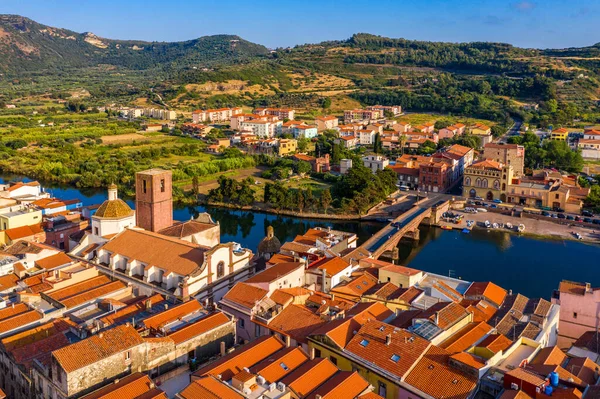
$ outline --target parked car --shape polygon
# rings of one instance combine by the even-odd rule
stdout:
[[[597,224],[600,225],[600,219],[594,219],[593,222],[593,224]]]
[[[564,213],[560,213],[556,216],[558,216],[558,218],[562,219],[566,219],[566,215]]]
[[[583,216],[589,217],[593,217],[594,215],[591,211],[587,210],[583,210],[582,213]]]
[[[579,216],[575,216],[575,221],[580,222],[582,222],[582,218]]]
[[[474,199],[476,200],[483,201],[483,198],[478,196],[477,195]]]
[[[557,214],[553,214],[555,213],[551,214],[551,217],[554,218],[558,218]]]
[[[561,213],[564,212],[564,209],[558,207],[554,207],[553,210],[555,212]]]
[[[409,187],[404,185],[402,185],[399,187],[400,191],[409,191]]]
[[[493,202],[497,204],[502,204],[503,202],[499,199],[494,199]]]
[[[583,222],[586,223],[592,223],[592,219],[591,218],[587,218],[587,217],[583,219]]]
[[[482,205],[482,202],[480,201],[475,201],[475,205],[480,206]]]
[[[545,211],[543,211],[542,210],[541,215],[546,217],[550,216],[549,212]]]
[[[571,215],[567,215],[566,218],[568,220],[573,221],[576,219]]]
[[[495,204],[491,204],[490,207],[493,208],[497,208],[497,205]]]

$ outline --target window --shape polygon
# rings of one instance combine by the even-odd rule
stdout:
[[[239,321],[239,326],[242,328],[244,328],[245,324],[245,320],[242,318],[240,318]]]
[[[321,350],[319,349],[314,349],[314,354],[316,358],[320,358],[321,356]]]
[[[255,336],[256,338],[260,336],[260,326],[257,324],[255,324]]]
[[[380,381],[379,380],[378,395],[379,395],[385,398],[386,396],[387,398],[387,388],[386,384]]]
[[[573,318],[576,319],[577,317],[577,312],[573,312]]]
[[[126,351],[128,352],[125,352],[125,358],[126,360],[130,360],[130,355],[131,355],[130,351]]]
[[[99,231],[98,227],[95,227],[94,229],[94,233],[95,235],[99,235]]]
[[[161,192],[165,192],[165,179],[161,179],[160,182],[160,186]]]
[[[397,363],[400,360],[400,356],[396,354],[393,354],[391,357],[391,359],[392,361]]]
[[[361,339],[360,345],[364,347],[366,347],[369,343],[369,341],[365,339],[363,339],[362,341]]]
[[[391,278],[389,277],[387,277],[387,282],[391,282]]]
[[[217,268],[217,278],[221,278],[224,276],[225,272],[224,266],[225,266],[223,261],[222,261],[218,263]]]
[[[559,194],[555,194],[555,199],[559,199]]]
[[[337,358],[333,356],[330,356],[330,360],[333,364],[337,366]]]
[[[147,184],[146,180],[144,180],[143,181],[142,180],[143,190],[144,195],[147,191]]]
[[[471,179],[470,177],[466,177],[465,180],[465,184],[466,186],[470,186],[471,184]]]
[[[284,371],[287,371],[289,369],[287,365],[283,362],[282,363],[281,361],[280,366]]]

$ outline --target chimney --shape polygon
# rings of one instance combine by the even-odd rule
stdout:
[[[591,293],[593,292],[591,286],[591,284],[587,282],[585,283],[586,289],[586,293]]]
[[[391,342],[391,334],[387,334],[386,337],[386,345],[388,345],[389,346]]]
[[[220,344],[220,355],[223,356],[226,354],[226,345],[224,341],[221,341]]]
[[[286,335],[285,340],[286,347],[289,348],[291,345],[291,340],[290,336]]]
[[[315,356],[315,349],[316,348],[312,347],[310,349],[310,359],[313,360],[314,360]]]

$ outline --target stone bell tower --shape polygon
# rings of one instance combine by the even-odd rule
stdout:
[[[147,230],[156,232],[165,228],[173,225],[172,186],[172,172],[167,170],[157,169],[152,169],[136,173],[136,225]]]

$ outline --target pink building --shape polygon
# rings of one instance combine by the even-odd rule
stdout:
[[[557,345],[562,349],[570,347],[572,343],[582,336],[586,332],[591,330],[596,331],[600,326],[600,288],[592,288],[589,283],[582,283],[567,281],[561,281],[558,291],[555,291],[552,301],[560,305],[560,310],[558,330],[558,340]]]

